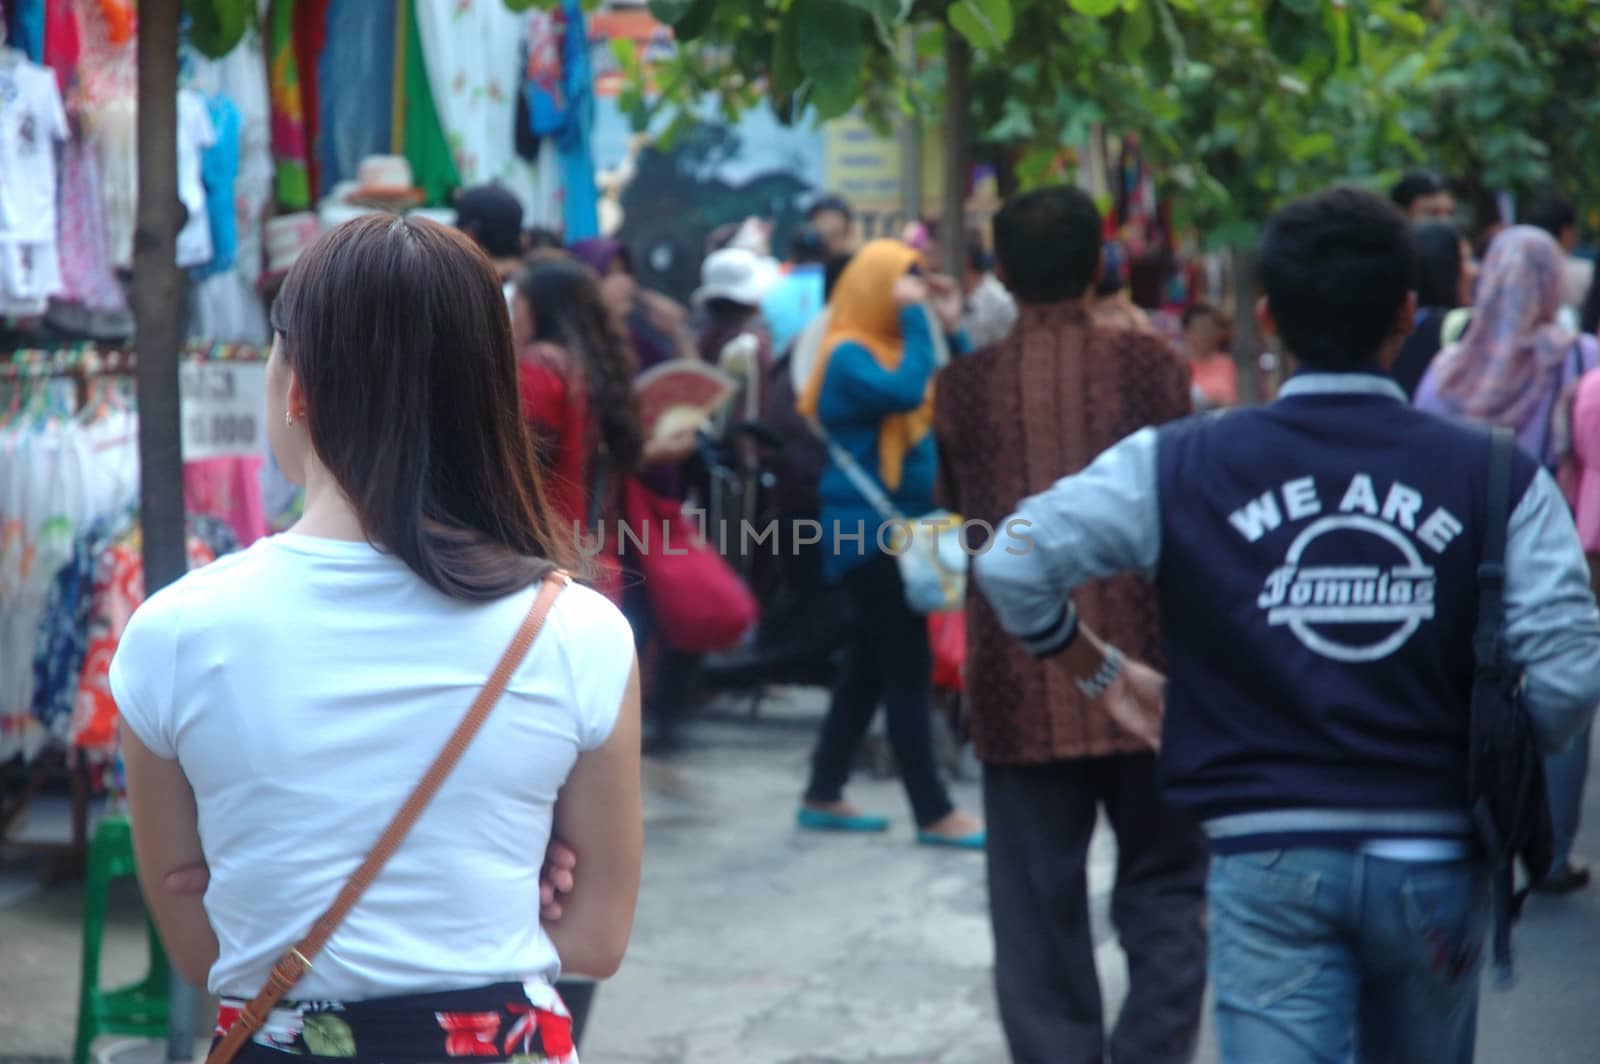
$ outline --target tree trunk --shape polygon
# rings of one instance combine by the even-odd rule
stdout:
[[[901,206],[907,222],[920,221],[924,216],[922,169],[922,115],[915,112],[901,115],[898,126],[898,138],[901,172]],[[917,70],[918,62],[914,37],[908,29],[901,33],[899,41],[900,62],[906,72]]]
[[[964,277],[965,247],[965,209],[967,178],[967,140],[968,86],[971,53],[966,40],[954,29],[946,29],[946,54],[947,80],[945,105],[943,198],[940,234],[945,257],[944,268],[949,275],[956,278]]]
[[[137,377],[140,417],[141,515],[144,580],[149,594],[179,578],[187,568],[182,464],[178,359],[183,333],[184,280],[175,260],[175,242],[182,218],[177,185],[176,150],[179,0],[145,0],[140,4],[137,46],[138,84],[137,152],[139,193],[134,251],[133,305],[138,356]],[[199,991],[185,985],[174,967],[171,975],[167,1060],[192,1059]]]
[[[136,325],[140,419],[141,512],[145,588],[151,593],[181,576],[186,568],[180,422],[178,358],[183,329],[183,277],[175,261],[175,241],[182,219],[177,183],[176,110],[179,0],[146,0],[140,5],[138,43],[138,196],[134,257],[133,303]]]
[[[1257,256],[1254,246],[1235,246],[1231,251],[1234,302],[1233,325],[1233,353],[1238,369],[1241,402],[1246,405],[1255,404],[1263,399],[1260,376],[1261,358],[1264,348],[1255,313],[1259,295],[1259,282]]]

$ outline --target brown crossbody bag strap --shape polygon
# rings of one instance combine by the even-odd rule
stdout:
[[[242,1010],[231,1028],[206,1058],[206,1064],[229,1064],[248,1039],[263,1027],[277,1003],[311,970],[313,961],[403,841],[456,764],[504,692],[513,672],[519,667],[539,633],[557,596],[570,580],[566,572],[556,571],[546,578],[536,600],[511,643],[448,742],[331,905],[314,923],[307,935],[277,962],[259,994]]]

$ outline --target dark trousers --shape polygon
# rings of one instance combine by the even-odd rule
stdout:
[[[1201,1017],[1206,975],[1205,886],[1208,862],[1204,838],[1190,819],[1158,800],[1154,755],[1129,755],[1034,766],[984,766],[990,908],[996,948],[996,990],[1001,1017],[1013,1060],[1019,1064],[1174,1064],[1192,1059]],[[1089,913],[1086,858],[1099,807],[1103,807],[1118,839],[1118,865],[1111,914],[1128,961],[1130,990],[1107,1048]]]
[[[680,745],[682,726],[691,713],[703,655],[675,650],[661,638],[656,638],[652,648],[651,637],[657,633],[648,593],[636,572],[631,573],[625,568],[629,581],[624,590],[622,609],[633,630],[643,673],[644,713],[651,730],[646,740],[647,752],[666,752]]]
[[[844,671],[836,687],[816,746],[806,800],[819,803],[840,800],[858,750],[881,701],[886,710],[888,737],[918,827],[926,827],[948,815],[954,808],[935,761],[930,706],[932,658],[925,619],[907,607],[897,566],[891,555],[879,554],[844,575],[842,582],[853,608],[855,626]]]

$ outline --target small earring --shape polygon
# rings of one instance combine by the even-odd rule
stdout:
[[[285,410],[284,421],[285,426],[291,427],[296,423],[293,415],[289,410]]]

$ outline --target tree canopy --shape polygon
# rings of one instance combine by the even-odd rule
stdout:
[[[641,125],[657,110],[714,94],[730,116],[764,97],[788,120],[810,114],[823,121],[856,110],[882,124],[907,113],[931,123],[940,112],[945,34],[960,34],[974,50],[968,110],[975,150],[1007,159],[1024,187],[1058,175],[1064,146],[1080,142],[1094,124],[1138,134],[1182,217],[1222,245],[1245,241],[1276,202],[1344,178],[1384,185],[1409,167],[1432,165],[1484,195],[1499,189],[1529,196],[1550,185],[1589,195],[1600,192],[1590,161],[1600,134],[1600,103],[1587,87],[1600,52],[1600,6],[1583,0],[1114,0],[760,0],[651,0],[651,11],[673,29],[682,47],[674,58],[651,72],[651,92],[634,60],[630,108]]]

